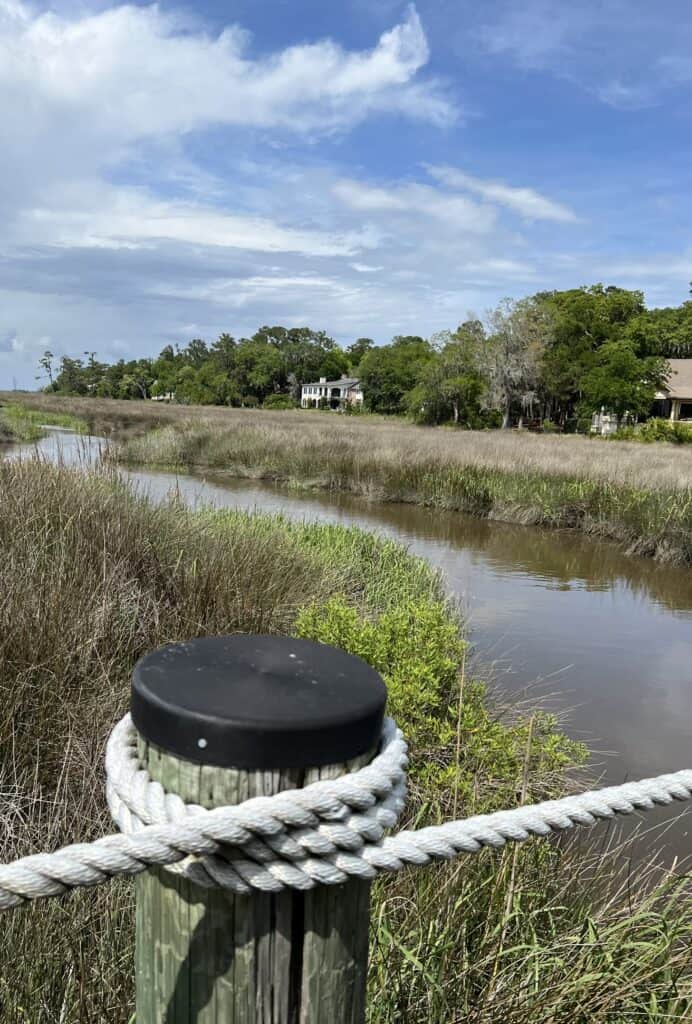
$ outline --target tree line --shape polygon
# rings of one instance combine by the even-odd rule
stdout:
[[[361,378],[367,411],[406,416],[423,423],[452,423],[475,427],[541,422],[569,430],[585,426],[592,412],[604,407],[621,418],[645,417],[669,372],[668,358],[692,356],[692,300],[675,307],[646,310],[642,292],[599,284],[561,291],[541,292],[519,300],[504,299],[482,319],[471,316],[455,330],[438,332],[430,337],[399,335],[381,347],[364,337],[343,348],[323,331],[265,325],[250,337],[237,339],[225,332],[212,344],[196,338],[184,347],[167,345],[156,358],[100,362],[93,351],[80,358],[64,355],[58,360],[47,350],[39,362],[48,392],[129,399],[166,397],[180,403],[283,408],[299,405],[302,385],[347,374]]]

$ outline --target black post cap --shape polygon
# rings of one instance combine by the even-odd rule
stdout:
[[[144,656],[134,667],[131,695],[131,711],[134,725],[143,738],[167,752],[196,763],[249,770],[302,768],[341,763],[375,749],[380,735],[387,693],[380,674],[360,658],[333,647],[312,641],[277,636],[234,634],[169,644]]]

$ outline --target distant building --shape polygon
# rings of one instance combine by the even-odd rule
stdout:
[[[359,379],[343,376],[339,379],[329,381],[323,376],[319,381],[303,385],[301,391],[301,408],[307,408],[327,407],[336,410],[342,410],[347,405],[361,407],[363,402],[363,391]]]
[[[692,359],[668,359],[671,372],[665,387],[656,394],[651,412],[651,416],[669,419],[673,421],[692,421]],[[616,432],[619,426],[617,416],[603,407],[599,413],[594,413],[592,419],[591,432],[608,435]]]
[[[666,418],[675,421],[692,421],[692,359],[669,359],[671,375],[664,389],[656,395],[653,415]]]

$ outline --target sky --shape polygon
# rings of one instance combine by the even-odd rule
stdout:
[[[692,271],[692,11],[687,0],[472,0],[340,0],[198,0],[194,3],[113,4],[100,0],[57,0],[52,4],[0,1],[0,387],[36,387],[37,360],[45,349],[78,357],[89,350],[106,360],[154,355],[167,343],[185,345],[192,337],[247,336],[264,323],[322,328],[344,345],[364,335],[384,343],[401,332],[428,335],[484,312],[501,298],[598,282],[642,289],[650,306],[678,304],[687,298]]]

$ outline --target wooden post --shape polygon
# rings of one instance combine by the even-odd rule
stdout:
[[[140,756],[154,779],[186,801],[213,808],[331,778],[370,761],[378,745],[387,692],[379,675],[361,660],[324,644],[281,637],[233,635],[169,645],[144,657],[135,668],[132,687],[132,716],[139,735]],[[301,892],[235,896],[227,890],[203,888],[165,869],[151,869],[137,879],[136,948],[137,1024],[356,1024],[364,1022],[369,920],[369,884],[358,881]]]

